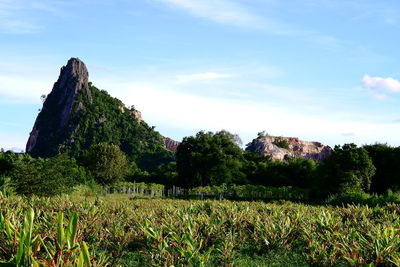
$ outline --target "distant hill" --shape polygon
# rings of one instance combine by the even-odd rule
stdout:
[[[132,107],[128,108],[118,99],[111,96],[105,91],[98,89],[90,83],[88,71],[84,63],[77,58],[71,58],[65,66],[61,68],[60,75],[51,92],[45,99],[43,107],[37,117],[26,146],[26,152],[35,157],[50,157],[60,153],[66,152],[74,156],[80,156],[93,144],[103,142],[117,144],[129,156],[134,160],[144,169],[150,169],[163,161],[168,161],[173,157],[173,153],[165,148],[165,138],[146,123],[142,118],[140,112]]]

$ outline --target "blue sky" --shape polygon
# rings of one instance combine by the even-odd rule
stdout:
[[[272,135],[293,136],[306,140],[312,140],[331,145],[353,142],[360,144],[383,142],[396,146],[400,145],[400,70],[399,58],[400,3],[396,0],[290,0],[78,0],[0,0],[0,148],[24,148],[27,139],[41,104],[40,95],[49,93],[58,76],[60,67],[71,57],[80,57],[88,67],[91,81],[98,87],[121,99],[127,105],[133,105],[143,113],[144,119],[161,133],[177,140],[201,130],[228,130],[239,134],[245,144],[263,130]]]

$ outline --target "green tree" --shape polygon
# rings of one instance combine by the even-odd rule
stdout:
[[[94,145],[90,148],[85,158],[85,164],[88,169],[99,184],[111,184],[120,180],[124,178],[128,171],[129,166],[125,155],[118,146],[111,144],[103,143],[99,143],[101,144]]]
[[[170,162],[168,163],[159,165],[155,171],[153,172],[151,176],[152,176],[150,181],[154,183],[163,184],[167,186],[177,185],[178,183],[178,176],[176,162]]]
[[[367,151],[372,160],[374,165],[376,168],[376,172],[372,179],[371,188],[371,192],[377,193],[381,194],[386,192],[389,189],[394,190],[398,190],[400,187],[400,179],[399,175],[400,171],[400,147],[392,147],[385,144],[380,144],[376,144],[363,146]]]
[[[0,152],[0,176],[3,176],[8,174],[14,167],[14,161],[17,157],[16,154],[11,151],[7,151],[9,152]]]
[[[336,145],[331,155],[320,165],[319,172],[320,178],[317,189],[324,194],[332,194],[353,191],[369,191],[371,184],[371,178],[375,173],[376,169],[368,153],[365,149],[354,144],[346,144],[342,147]]]
[[[201,131],[194,136],[184,138],[177,151],[177,165],[178,177],[180,185],[187,187],[191,187],[213,185],[219,185],[225,183],[240,183],[246,178],[242,171],[243,163],[243,151],[232,140],[232,135],[223,131],[215,133]]]

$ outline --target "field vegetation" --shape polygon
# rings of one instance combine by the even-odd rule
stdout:
[[[0,262],[7,262],[21,266],[51,266],[55,265],[72,266],[103,266],[107,265],[122,266],[218,266],[299,266],[316,265],[320,266],[343,265],[400,265],[400,207],[394,204],[371,208],[367,206],[351,205],[345,207],[315,206],[285,202],[268,203],[254,202],[208,201],[155,199],[129,200],[126,195],[109,195],[105,197],[83,197],[75,194],[49,198],[41,197],[22,198],[18,196],[0,197]]]

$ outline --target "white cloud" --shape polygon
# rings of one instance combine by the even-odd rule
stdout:
[[[274,135],[295,136],[305,140],[316,141],[331,145],[348,142],[371,143],[376,141],[394,144],[400,144],[400,139],[396,134],[400,129],[400,123],[384,123],[368,121],[359,121],[352,119],[345,121],[339,117],[332,117],[328,109],[322,110],[312,116],[295,109],[290,105],[281,105],[272,98],[265,98],[261,101],[236,99],[231,100],[206,96],[192,95],[185,91],[174,91],[174,82],[158,81],[137,83],[133,82],[119,82],[115,80],[99,79],[95,78],[96,84],[107,89],[110,94],[120,99],[127,105],[133,105],[142,111],[145,121],[151,125],[155,125],[162,134],[169,136],[174,136],[179,139],[184,136],[177,136],[175,132],[186,133],[183,135],[191,135],[200,130],[209,130],[214,131],[225,129],[239,134],[246,143],[256,136],[257,132],[264,130]],[[40,103],[39,96],[50,91],[54,78],[41,80],[36,80],[31,77],[25,79],[21,76],[0,76],[0,94],[7,95],[9,100],[14,98],[29,103]],[[4,139],[0,145],[7,147],[16,146],[20,147],[26,140],[25,136],[8,140]]]
[[[400,92],[400,81],[390,77],[386,78],[378,77],[372,77],[368,75],[364,75],[363,79],[362,80],[362,84],[364,88],[374,90],[382,90],[392,92],[396,92],[394,93]]]
[[[372,77],[368,75],[364,75],[362,81],[362,85],[367,91],[370,94],[375,98],[381,100],[387,99],[388,97],[389,96],[385,93],[400,93],[400,81],[390,77],[386,78],[378,77]]]
[[[260,15],[248,9],[243,5],[234,2],[230,0],[153,0],[156,1],[165,3],[173,7],[181,9],[196,17],[207,19],[219,23],[234,26],[255,29],[270,34],[302,38],[306,40],[323,46],[327,48],[338,49],[347,43],[332,36],[310,30],[304,29],[300,27],[275,18],[273,16],[264,14]]]
[[[230,0],[155,0],[186,11],[193,16],[213,21],[217,23],[260,30],[271,34],[293,36],[303,36],[312,39],[319,38],[319,35],[311,32],[302,30],[297,27],[278,20],[270,16],[260,15],[253,12],[241,5]]]
[[[214,80],[218,79],[231,78],[235,76],[232,74],[223,73],[207,72],[203,72],[205,73],[200,73],[181,75],[177,75],[177,81],[181,83],[184,83],[196,81],[201,81]]]
[[[0,133],[0,148],[2,148],[6,151],[8,150],[12,150],[16,152],[20,152],[25,149],[26,141],[28,137],[22,134],[18,133],[12,132],[12,135],[7,132],[4,132]]]
[[[381,93],[377,91],[370,89],[368,89],[367,92],[369,94],[375,99],[380,100],[385,100],[389,99],[389,96],[387,94]]]
[[[48,94],[52,87],[51,79],[48,80],[44,79],[38,79],[34,77],[30,77],[19,75],[10,75],[6,76],[4,75],[0,75],[0,95],[3,101],[11,102],[26,103],[40,103],[40,96],[43,94]]]
[[[174,129],[184,132],[194,134],[200,130],[209,130],[214,131],[225,129],[237,133],[247,142],[256,136],[257,132],[265,129],[271,134],[287,136],[296,136],[306,140],[319,141],[331,145],[348,142],[369,143],[380,141],[399,144],[400,140],[396,134],[400,129],[400,125],[392,123],[387,124],[364,121],[364,122],[351,120],[345,121],[341,119],[328,118],[323,114],[309,116],[283,106],[279,107],[266,101],[262,104],[254,102],[242,101],[232,101],[201,96],[195,96],[171,91],[167,88],[156,84],[136,83],[116,83],[112,81],[102,81],[102,85],[109,89],[110,94],[120,99],[128,105],[134,104],[136,108],[142,111],[145,121],[151,125],[155,125],[164,135],[172,135],[166,129]],[[342,134],[351,132],[353,136]]]
[[[238,26],[242,26],[253,27],[258,24],[260,19],[255,15],[247,11],[240,6],[229,1],[223,0],[158,0],[159,1],[163,2],[187,11],[191,14],[198,17],[209,19],[216,22],[220,23],[233,25]]]
[[[37,1],[13,0],[0,0],[0,33],[13,34],[33,34],[43,30],[43,25],[38,22],[38,18],[42,19],[47,16],[52,15],[62,16],[65,13],[58,6],[66,3],[62,1],[56,1],[42,0],[41,2]]]

